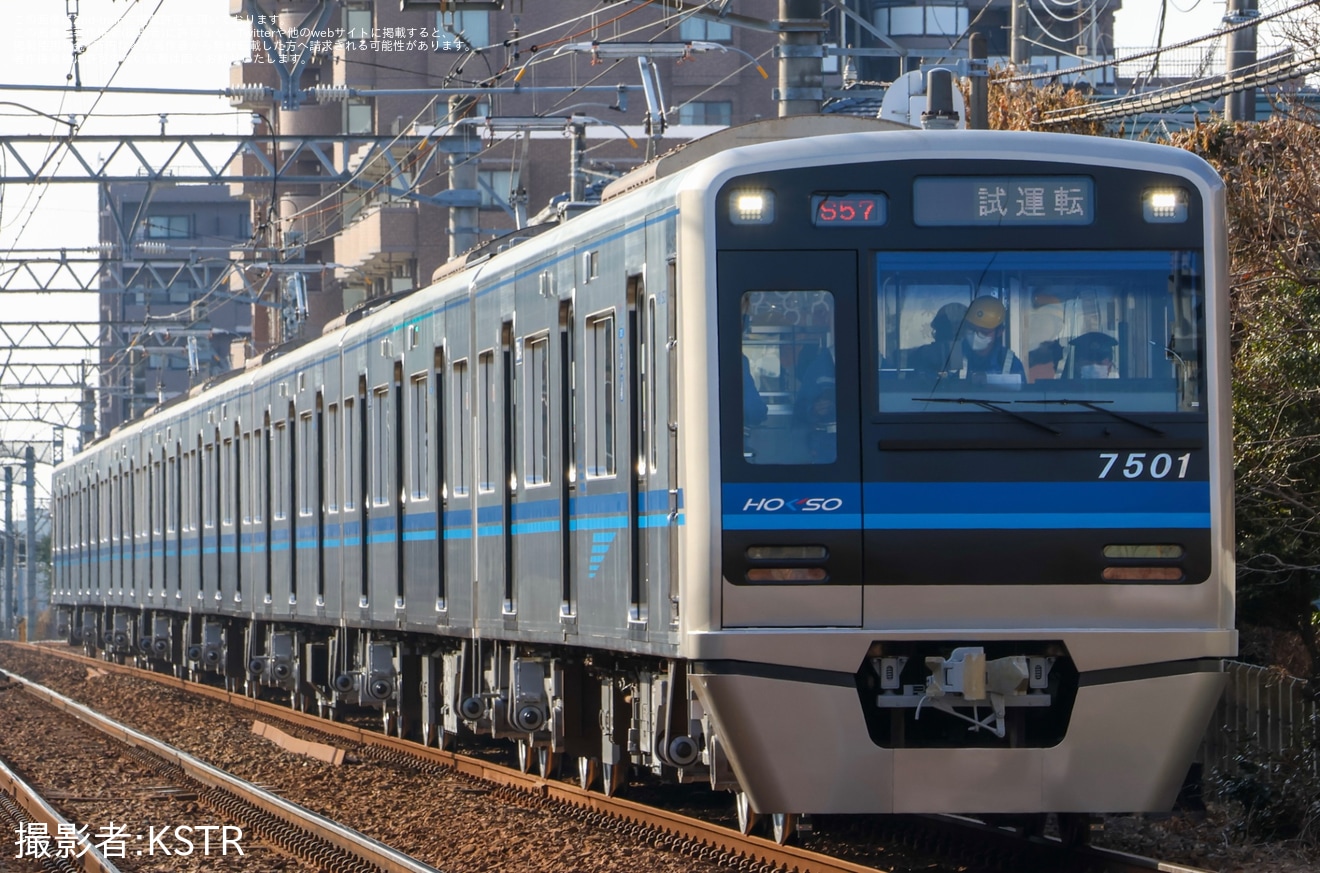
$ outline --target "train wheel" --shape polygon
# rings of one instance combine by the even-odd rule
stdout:
[[[541,777],[546,778],[552,778],[556,773],[559,762],[558,756],[549,746],[541,746],[536,749],[538,765],[538,771]]]
[[[609,797],[615,797],[626,785],[631,764],[628,760],[616,764],[602,763],[602,792]]]
[[[749,835],[756,829],[761,816],[751,808],[749,800],[745,792],[739,791],[735,795],[735,805],[739,830],[744,835]]]
[[[579,787],[583,790],[590,790],[596,782],[599,770],[599,763],[598,759],[587,757],[578,757],[578,781]]]
[[[793,840],[796,834],[798,815],[794,813],[776,813],[771,816],[771,837],[776,844],[783,846]]]
[[[529,772],[531,768],[533,756],[533,748],[529,742],[525,740],[518,740],[517,745],[516,754],[518,767],[521,772],[525,774]]]

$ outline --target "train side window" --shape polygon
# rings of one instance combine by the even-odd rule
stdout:
[[[289,481],[289,453],[287,425],[284,421],[273,422],[273,431],[271,467],[273,474],[271,501],[273,521],[287,518],[287,497]]]
[[[369,482],[372,504],[378,506],[389,504],[388,464],[389,432],[389,386],[381,386],[373,391],[372,403],[369,408],[370,426],[370,459]]]
[[[203,457],[202,478],[201,490],[202,496],[202,523],[207,530],[215,527],[215,468],[216,460],[214,451],[215,447],[213,443],[205,445]]]
[[[741,349],[744,456],[749,463],[766,465],[834,463],[837,453],[837,432],[835,392],[835,307],[832,293],[822,290],[798,291],[749,291],[743,295]]]
[[[430,445],[430,419],[428,378],[426,373],[420,373],[411,377],[409,385],[409,423],[411,428],[409,444],[411,455],[409,467],[411,497],[416,500],[425,500],[428,496]]]
[[[233,453],[235,444],[233,439],[226,439],[223,443],[223,449],[220,459],[221,468],[220,481],[226,485],[232,485],[232,477]],[[223,487],[221,494],[222,499],[221,510],[221,525],[226,526],[232,526],[234,521],[234,507],[235,489],[231,487]]]
[[[166,533],[174,533],[176,529],[177,497],[176,483],[178,474],[176,457],[169,457],[167,463],[165,526]]]
[[[298,448],[297,457],[302,469],[297,478],[297,484],[299,495],[299,516],[310,516],[315,512],[312,505],[314,494],[314,477],[310,474],[320,460],[316,456],[312,414],[309,410],[299,418]]]
[[[352,397],[344,399],[343,459],[344,479],[344,487],[342,504],[345,511],[355,510],[358,490],[357,466],[358,456],[355,448],[357,444],[356,432],[357,420],[355,416],[355,401]]]
[[[153,462],[149,476],[149,484],[152,491],[151,516],[151,533],[153,537],[158,537],[163,534],[163,526],[165,514],[164,499],[166,490],[164,478],[163,462],[158,460]]]
[[[497,449],[493,444],[493,419],[497,412],[497,407],[493,349],[479,354],[478,363],[478,375],[482,406],[478,420],[480,474],[478,478],[478,489],[480,493],[488,493],[495,490],[493,457]]]
[[[585,434],[586,472],[588,478],[601,478],[616,475],[615,428],[615,411],[614,396],[617,376],[615,358],[615,320],[613,312],[587,318],[584,368],[585,374],[587,425]]]
[[[457,497],[466,496],[469,492],[468,438],[471,419],[470,389],[467,378],[467,360],[455,361],[452,368],[454,389],[453,394],[455,406],[452,431],[454,435],[454,460],[453,473],[454,485],[453,494]]]
[[[550,397],[550,374],[549,335],[541,335],[527,340],[526,344],[527,390],[526,407],[529,414],[524,466],[527,486],[542,485],[550,482],[550,448],[549,443],[551,422]]]
[[[331,404],[328,408],[326,427],[327,431],[324,442],[326,456],[324,466],[326,472],[325,493],[324,499],[329,513],[338,513],[339,501],[340,461],[339,457],[340,421],[338,404]]]
[[[248,497],[247,501],[243,503],[243,524],[252,524],[252,506],[256,501],[252,497],[253,492],[250,485],[248,488]],[[243,438],[243,457],[246,457],[248,461],[248,468],[252,469],[252,437],[251,433],[244,433]],[[252,481],[247,477],[243,477],[245,482]]]

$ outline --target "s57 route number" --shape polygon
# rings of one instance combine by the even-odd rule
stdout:
[[[1129,479],[1136,479],[1145,476],[1155,479],[1175,478],[1182,479],[1186,477],[1191,455],[1187,453],[1176,457],[1166,453],[1133,452],[1125,455],[1121,453],[1100,453],[1099,457],[1105,463],[1097,478],[1101,479],[1122,477]]]

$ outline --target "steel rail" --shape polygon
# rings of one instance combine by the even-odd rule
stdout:
[[[30,821],[44,824],[52,840],[58,834],[70,831],[75,826],[53,807],[32,787],[7,766],[4,762],[0,760],[0,793],[7,794]],[[79,853],[77,857],[55,859],[55,864],[64,861],[69,869],[81,870],[85,873],[120,873],[119,869],[104,856],[91,842],[84,833],[76,837]],[[38,864],[52,859],[34,859]]]

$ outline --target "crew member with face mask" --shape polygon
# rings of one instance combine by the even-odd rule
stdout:
[[[962,340],[963,359],[960,373],[961,377],[984,380],[988,376],[1006,377],[1015,375],[1021,381],[1025,373],[1022,363],[1003,341],[1006,312],[1004,305],[995,297],[983,296],[975,299],[969,306],[963,321]]]
[[[1081,335],[1071,340],[1075,365],[1074,372],[1077,378],[1090,379],[1104,379],[1117,378],[1117,371],[1114,365],[1113,350],[1118,341],[1103,332],[1093,331]]]

